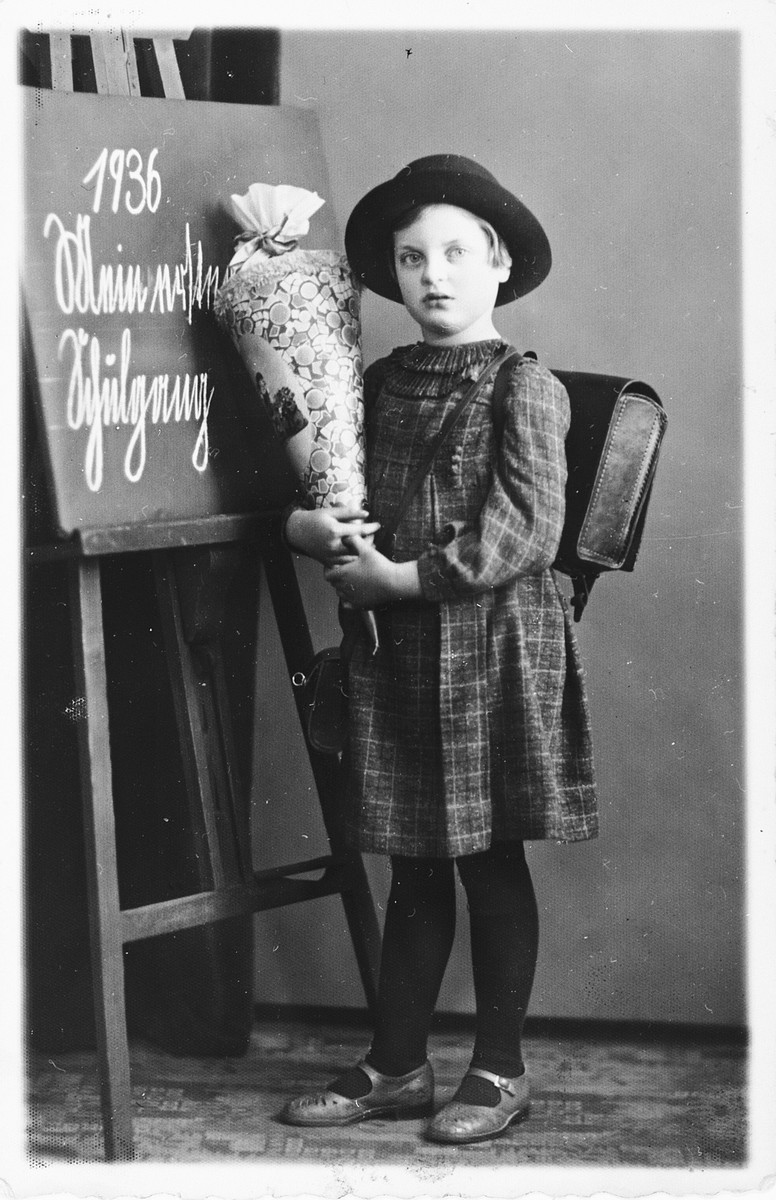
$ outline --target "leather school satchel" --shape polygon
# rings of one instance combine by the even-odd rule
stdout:
[[[571,371],[552,371],[569,393],[571,421],[565,444],[567,463],[566,512],[558,553],[553,567],[571,578],[574,588],[572,602],[575,620],[579,622],[596,579],[603,571],[633,571],[639,549],[661,444],[668,423],[659,395],[647,383],[623,377]],[[508,384],[508,369],[519,352],[515,351],[504,361],[495,382],[493,397],[494,421],[499,432],[503,428],[505,395]],[[531,351],[525,357],[536,357]]]
[[[337,755],[344,749],[348,731],[348,699],[347,680],[348,666],[359,632],[357,613],[340,605],[340,620],[344,635],[340,646],[329,647],[317,653],[306,673],[297,673],[292,680],[294,686],[304,688],[303,722],[308,743],[311,748],[322,753]],[[513,359],[517,352],[510,347],[490,363],[466,391],[445,419],[436,436],[429,444],[422,460],[408,485],[396,510],[383,525],[376,538],[376,544],[382,553],[392,558],[398,526],[428,473],[439,450],[476,394],[508,358]]]

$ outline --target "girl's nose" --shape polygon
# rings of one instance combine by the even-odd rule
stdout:
[[[445,269],[445,261],[443,256],[429,255],[424,260],[423,283],[433,283],[438,281],[444,277]]]

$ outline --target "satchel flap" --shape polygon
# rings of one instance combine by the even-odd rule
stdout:
[[[609,569],[619,569],[626,560],[642,508],[648,495],[655,469],[666,420],[662,406],[650,396],[623,389],[615,405],[587,511],[578,538],[577,551],[580,558]]]

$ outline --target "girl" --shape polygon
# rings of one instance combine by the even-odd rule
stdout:
[[[284,1110],[284,1120],[297,1125],[344,1125],[377,1115],[419,1115],[432,1109],[434,1077],[425,1053],[430,1024],[453,941],[455,922],[455,867],[467,892],[477,1024],[471,1064],[455,1096],[429,1123],[430,1139],[458,1143],[492,1138],[528,1112],[528,1087],[520,1041],[537,959],[537,907],[523,849],[524,839],[581,840],[596,836],[597,822],[587,707],[571,623],[551,570],[563,525],[568,397],[556,378],[532,361],[521,360],[510,368],[502,431],[496,435],[491,407],[492,382],[484,385],[444,444],[402,522],[389,558],[370,537],[396,508],[426,446],[460,395],[505,346],[493,323],[493,308],[528,293],[545,278],[552,262],[547,238],[531,212],[477,163],[452,154],[421,158],[363,197],[349,218],[345,242],[351,267],[364,286],[405,306],[420,327],[422,342],[399,349],[367,370],[365,380],[371,518],[361,509],[290,510],[284,531],[290,546],[320,560],[341,601],[377,611],[381,649],[373,656],[364,638],[350,663],[350,731],[345,826],[358,849],[391,855],[392,881],[385,924],[374,1039],[364,1061],[334,1080],[324,1092],[295,1099]]]

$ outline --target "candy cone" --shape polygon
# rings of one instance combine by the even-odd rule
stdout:
[[[287,235],[289,222],[285,217],[269,232],[255,234],[247,255],[243,246],[215,300],[214,313],[236,345],[264,408],[296,474],[302,496],[311,507],[338,504],[366,504],[363,388],[360,331],[359,296],[345,258],[334,251],[297,249],[295,241],[284,243],[279,234]],[[248,197],[233,197],[233,209],[243,220]],[[373,613],[363,614],[375,648],[377,639]],[[263,222],[278,218],[275,212],[255,218]],[[300,192],[296,189],[275,189],[279,192]]]

